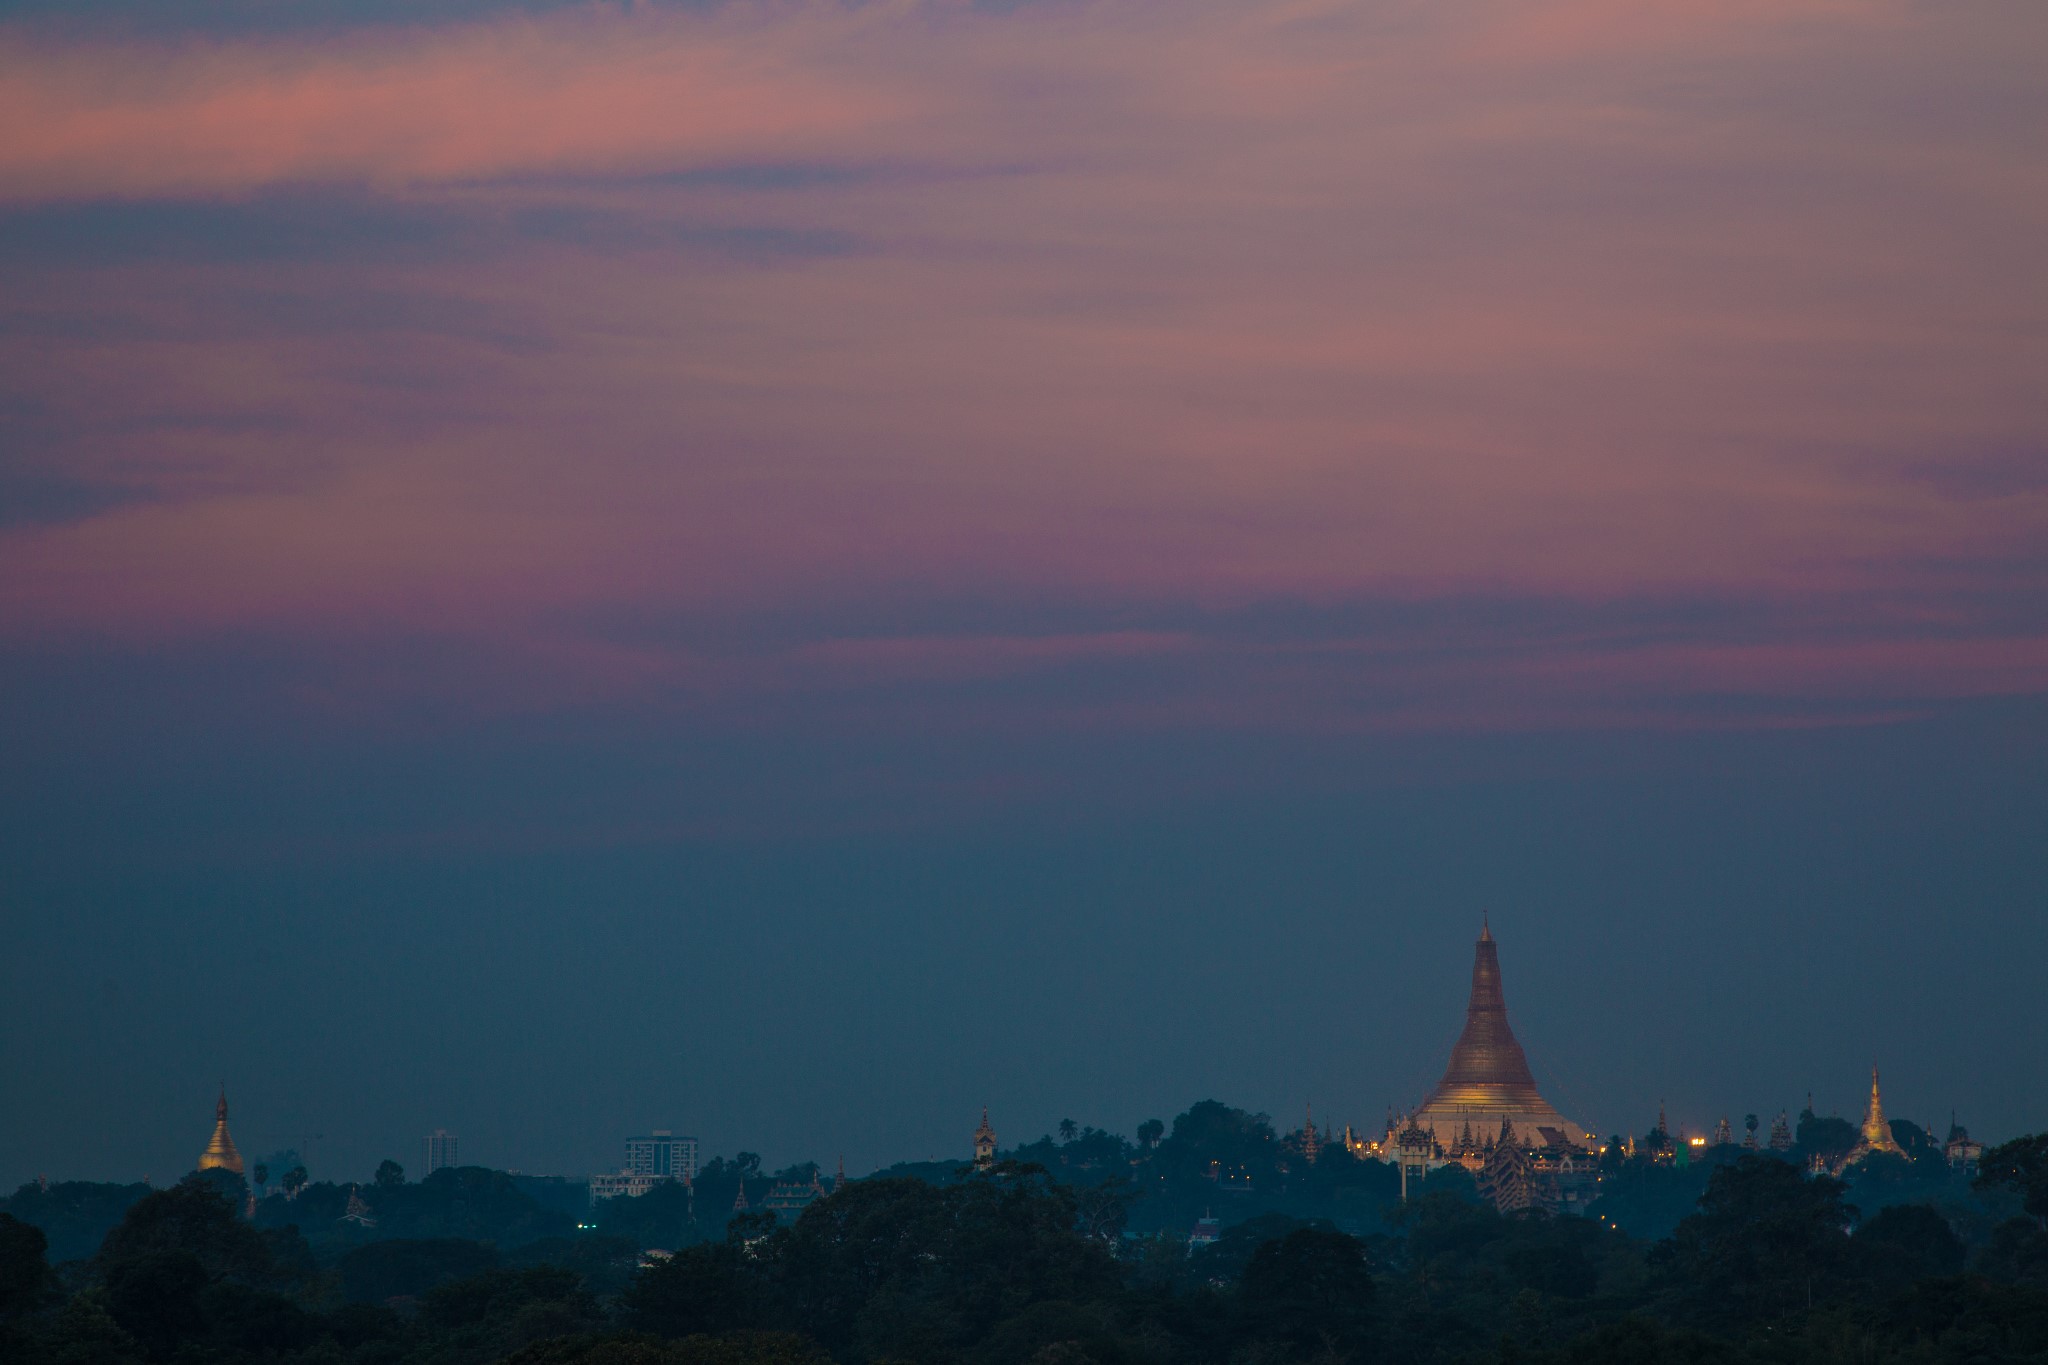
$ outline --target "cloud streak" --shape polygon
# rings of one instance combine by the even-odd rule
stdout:
[[[2045,690],[2048,420],[2039,403],[2048,104],[2032,74],[2048,45],[2024,8],[1873,5],[1198,3],[735,5],[706,10],[598,6],[440,26],[125,42],[13,32],[0,49],[0,202],[28,232],[0,257],[8,298],[3,401],[28,414],[0,485],[67,490],[0,524],[0,637],[30,652],[259,633],[292,640],[451,641],[457,663],[421,682],[373,664],[300,696],[340,710],[466,686],[516,709],[669,702],[715,710],[737,695],[833,698],[907,718],[929,703],[1057,725],[1497,728],[1896,716],[1941,699]],[[1340,625],[1255,645],[1214,623],[1356,604],[1428,608],[1488,597],[1582,607],[1700,600],[1743,604],[1757,624],[1731,637],[1674,615],[1653,641],[1620,645],[1490,627],[1453,649],[1411,629],[1361,637]],[[688,623],[654,646],[608,636],[621,612]],[[1032,622],[1029,602],[1090,603],[1085,626]]]

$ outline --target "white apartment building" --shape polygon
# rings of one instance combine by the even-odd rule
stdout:
[[[425,1137],[426,1160],[422,1178],[440,1169],[458,1166],[458,1136],[443,1129],[438,1129]]]
[[[647,1135],[628,1138],[626,1145],[626,1156],[622,1171],[631,1174],[643,1174],[658,1178],[671,1178],[693,1184],[697,1169],[697,1139],[691,1136],[677,1136],[666,1130],[656,1130]]]

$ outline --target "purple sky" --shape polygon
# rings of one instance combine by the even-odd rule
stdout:
[[[0,1176],[177,1174],[225,1076],[250,1148],[320,1132],[338,1167],[367,1166],[445,1125],[494,1165],[589,1170],[633,1127],[696,1128],[712,1146],[868,1164],[961,1146],[983,1101],[1008,1139],[1073,1118],[1125,1127],[1207,1096],[1367,1122],[1426,1087],[1455,1033],[1471,933],[1493,911],[1515,1012],[1564,1109],[1603,1129],[1823,1102],[1847,1110],[1878,1059],[1902,1116],[2044,1128],[2048,1025],[2024,1000],[2048,945],[2048,86],[2048,16],[2037,3],[1355,2],[221,5],[197,13],[95,0],[0,7],[0,903],[11,925],[0,1083],[45,1117],[0,1135]]]

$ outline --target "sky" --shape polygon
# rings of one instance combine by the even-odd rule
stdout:
[[[1126,1131],[1204,1098],[1369,1127],[1428,1091],[1458,1030],[1479,919],[1491,916],[1515,1023],[1558,1107],[1603,1133],[1801,1108],[1859,1115],[1875,1062],[1893,1115],[2003,1138],[2048,1124],[2048,395],[2048,11],[2034,0],[1230,0],[810,0],[623,4],[21,0],[0,4],[0,1050],[0,1178],[174,1179],[197,1157],[223,1080],[245,1152],[301,1147],[316,1176],[355,1177],[448,1127],[470,1162],[571,1175],[615,1167],[626,1135],[664,1126],[778,1164],[962,1156],[983,1103],[1007,1144],[1071,1119]]]

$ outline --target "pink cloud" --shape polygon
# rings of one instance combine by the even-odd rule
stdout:
[[[872,22],[834,6],[784,10],[771,42],[749,41],[772,23],[764,10],[737,7],[706,19],[606,7],[437,30],[385,29],[336,40],[193,43],[168,51],[144,45],[55,47],[18,38],[0,46],[0,118],[18,133],[0,146],[0,192],[18,198],[242,192],[286,180],[350,180],[388,186],[542,171],[600,174],[684,168],[740,157],[768,157],[828,149],[919,112],[916,91],[840,80],[819,69],[819,52],[853,40]]]
[[[2019,479],[2000,497],[1953,497],[1924,471],[1987,450],[2048,451],[2038,393],[2048,192],[2035,169],[2048,103],[2020,58],[2033,30],[1981,14],[1951,23],[1899,6],[1582,4],[1070,4],[987,14],[963,5],[735,5],[708,12],[601,7],[466,25],[176,47],[0,42],[0,197],[21,206],[82,198],[247,197],[281,184],[350,184],[376,210],[511,220],[552,212],[620,228],[617,239],[508,231],[490,250],[408,258],[62,262],[9,281],[19,329],[0,339],[12,385],[58,416],[48,469],[127,498],[90,517],[0,530],[0,633],[156,641],[221,631],[442,633],[531,666],[505,706],[976,681],[1116,658],[1243,669],[1236,700],[1189,692],[1173,715],[1354,723],[1364,675],[1324,672],[1354,641],[1313,640],[1264,659],[1145,614],[1465,595],[1820,600],[1926,590],[1952,613],[1920,634],[1889,618],[1815,642],[1705,640],[1610,652],[1552,641],[1505,665],[1538,695],[1516,717],[1637,714],[1688,685],[1745,697],[1912,699],[2039,689],[2038,641],[1984,604],[2039,588],[2048,486]],[[1119,603],[1135,626],[811,639],[763,661],[594,642],[560,623],[617,610],[736,615],[937,596]],[[1436,658],[1410,639],[1389,645],[1422,695],[1376,693],[1376,717],[1473,726],[1509,714],[1479,664]],[[360,297],[392,297],[488,325],[280,326]],[[661,175],[746,165],[844,172],[757,180]],[[1920,115],[1988,97],[2014,110],[2005,120]]]

